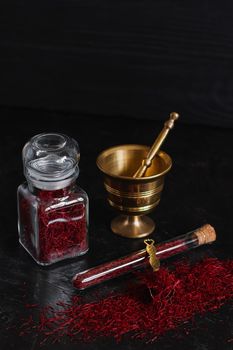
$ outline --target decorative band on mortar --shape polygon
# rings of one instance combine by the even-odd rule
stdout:
[[[157,201],[152,203],[152,204],[144,206],[136,207],[131,207],[120,205],[115,204],[114,202],[109,199],[108,200],[109,204],[113,207],[116,208],[121,211],[133,213],[138,212],[143,212],[143,213],[147,212],[151,210],[159,204],[160,198]]]
[[[111,187],[105,183],[104,185],[106,190],[110,193],[118,197],[137,198],[146,197],[150,197],[162,191],[164,185],[162,184],[154,189],[142,192],[138,192],[134,193],[132,191],[130,192],[126,192],[119,190],[115,189]]]

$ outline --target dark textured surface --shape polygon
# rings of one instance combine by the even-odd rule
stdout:
[[[0,139],[1,161],[0,179],[1,185],[0,242],[0,341],[2,350],[15,349],[24,350],[39,349],[39,339],[30,336],[18,337],[18,328],[21,323],[20,319],[26,315],[24,304],[28,302],[43,305],[54,303],[60,299],[67,301],[78,292],[71,287],[71,277],[77,272],[95,264],[120,256],[143,247],[143,240],[130,240],[113,235],[109,228],[110,219],[116,214],[107,207],[101,176],[95,164],[96,157],[100,151],[110,146],[123,143],[140,143],[151,144],[156,134],[160,131],[161,123],[103,118],[77,118],[67,115],[59,115],[55,113],[43,113],[30,110],[11,110],[1,108],[1,121],[5,125]],[[28,138],[41,131],[58,131],[69,134],[78,140],[81,150],[80,174],[79,183],[87,192],[90,198],[90,252],[84,257],[70,262],[57,264],[48,268],[40,268],[19,245],[17,236],[16,187],[24,180],[21,162],[21,149]],[[199,259],[203,256],[232,257],[232,228],[233,224],[232,213],[232,130],[185,126],[178,122],[163,148],[171,155],[174,163],[171,172],[167,175],[161,203],[151,215],[156,221],[157,229],[154,238],[160,241],[196,228],[207,222],[212,224],[217,230],[218,242],[210,248],[203,247],[189,254],[190,259]],[[209,313],[195,318],[195,321],[163,336],[153,345],[147,345],[147,349],[187,349],[191,350],[218,349],[229,350],[233,348],[232,337],[233,327],[232,308],[226,304],[222,309],[213,314]],[[146,346],[141,342],[133,341],[126,336],[119,345],[110,339],[103,339],[92,344],[71,343],[66,339],[59,345],[45,345],[43,349],[100,349],[142,349]],[[125,277],[107,283],[96,289],[105,295],[112,289],[124,288],[130,277]],[[93,291],[84,292],[85,298],[91,300]],[[18,117],[14,125],[11,121],[13,117]],[[6,329],[14,325],[18,327],[14,329]],[[189,334],[184,333],[188,326]]]
[[[233,57],[233,1],[206,0],[187,2],[175,0],[142,1],[132,0],[120,0],[116,1],[102,0],[41,0],[31,1],[0,0],[0,105],[33,107],[85,113],[95,115],[141,117],[160,119],[169,112],[176,109],[186,116],[186,123],[199,123],[233,127],[233,67],[232,63]]]

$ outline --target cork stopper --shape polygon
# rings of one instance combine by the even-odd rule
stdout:
[[[195,234],[198,239],[199,246],[200,245],[210,243],[215,241],[216,239],[216,234],[215,230],[210,224],[206,224],[195,231]]]

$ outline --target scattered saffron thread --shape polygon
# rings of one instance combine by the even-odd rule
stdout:
[[[55,307],[49,306],[40,310],[39,317],[37,321],[30,315],[21,327],[21,336],[35,331],[42,336],[42,344],[47,341],[61,341],[65,335],[73,340],[92,341],[100,337],[114,337],[117,342],[121,341],[123,336],[127,335],[132,338],[141,339],[146,342],[153,342],[164,333],[175,328],[192,319],[195,314],[202,314],[208,311],[216,311],[226,302],[233,299],[233,260],[219,260],[215,258],[208,258],[191,266],[186,260],[175,263],[172,270],[162,267],[157,273],[149,272],[143,273],[137,272],[137,276],[141,281],[140,285],[130,287],[126,292],[119,294],[112,294],[100,300],[90,303],[83,303],[81,296],[74,296],[70,303],[57,302]]]

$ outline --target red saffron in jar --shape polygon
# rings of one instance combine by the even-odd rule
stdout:
[[[21,327],[21,336],[33,332],[42,336],[42,344],[46,341],[61,341],[64,336],[69,337],[73,340],[92,341],[100,337],[113,337],[117,341],[121,341],[123,336],[140,339],[146,342],[152,342],[169,330],[174,329],[191,319],[197,314],[202,314],[208,311],[215,311],[228,301],[233,300],[233,261],[221,261],[215,258],[208,258],[191,266],[186,260],[175,263],[171,271],[162,266],[158,272],[137,273],[137,277],[141,279],[141,284],[131,286],[128,291],[121,294],[112,294],[98,301],[90,303],[83,303],[81,296],[75,296],[68,305],[58,301],[54,307],[49,306],[39,311],[39,321],[35,321],[30,315]]]
[[[26,187],[22,189],[19,195],[19,208],[21,220],[21,225],[23,228],[23,233],[21,236],[21,243],[38,262],[45,265],[62,259],[84,254],[88,249],[86,208],[85,203],[79,200],[79,194],[71,190],[74,185],[63,189],[53,191],[34,189],[34,193],[30,193]],[[33,229],[36,225],[38,230]]]

